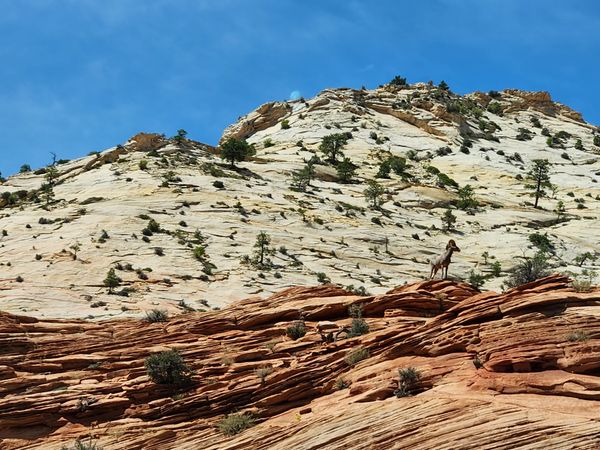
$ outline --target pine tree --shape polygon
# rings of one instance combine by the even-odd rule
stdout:
[[[221,146],[220,157],[230,162],[231,168],[235,168],[235,161],[243,161],[255,153],[254,147],[246,142],[245,140],[241,140],[230,138]]]
[[[387,159],[383,161],[380,164],[376,178],[390,178],[391,166],[390,161]]]
[[[121,279],[116,275],[115,270],[116,269],[112,268],[108,271],[106,278],[104,280],[104,284],[109,290],[109,294],[112,294],[115,287],[118,287],[121,281]]]
[[[456,222],[456,217],[452,212],[452,210],[448,208],[442,217],[443,228],[445,231],[449,231],[453,229]]]
[[[339,178],[342,182],[346,183],[350,182],[355,174],[357,167],[348,157],[344,157],[342,161],[340,161],[336,167],[336,170]]]
[[[470,210],[478,207],[478,201],[474,199],[473,194],[473,189],[470,185],[466,185],[463,187],[458,189],[459,201],[458,199],[457,206],[458,208],[464,210]]]
[[[371,203],[371,205],[374,209],[378,209],[380,207],[385,190],[381,184],[374,180],[370,180],[367,182],[368,186],[363,192],[363,193],[367,201]]]
[[[54,198],[54,194],[53,185],[49,183],[43,183],[40,188],[42,195],[46,202],[46,206],[50,204]]]
[[[270,247],[271,239],[269,235],[266,232],[262,231],[257,235],[256,241],[254,245],[255,251],[255,264],[259,267],[264,268],[270,266],[270,261],[268,261],[267,256],[273,253],[273,251]]]
[[[555,208],[554,211],[557,215],[557,220],[559,220],[560,221],[564,216],[566,212],[566,209],[563,201],[561,200],[560,199],[557,203]]]
[[[179,129],[177,132],[177,136],[176,134],[173,138],[178,144],[180,144],[185,140],[187,135],[187,131],[183,129]]]
[[[330,135],[324,137],[318,149],[327,157],[327,161],[332,164],[336,164],[338,156],[342,156],[342,150],[343,146],[347,144],[348,137],[344,134],[339,133]]]
[[[309,185],[310,187],[310,181],[314,178],[315,172],[314,166],[316,162],[316,158],[312,157],[301,170],[294,172],[292,180],[292,186],[298,190],[304,192]]]
[[[528,181],[525,185],[526,188],[533,191],[529,194],[535,197],[534,207],[538,208],[539,199],[546,196],[547,194],[544,188],[550,188],[551,186],[549,173],[549,169],[551,165],[547,159],[536,159],[532,161],[532,165],[527,175],[526,180]]]

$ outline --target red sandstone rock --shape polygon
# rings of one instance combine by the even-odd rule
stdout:
[[[427,281],[397,288],[385,295],[360,298],[333,286],[288,289],[265,300],[247,299],[220,311],[184,314],[165,324],[151,324],[131,319],[100,322],[40,320],[0,313],[0,449],[58,449],[80,437],[93,436],[104,449],[138,448],[183,449],[307,449],[390,448],[443,449],[502,448],[597,448],[600,389],[600,292],[575,293],[562,276],[553,276],[502,294],[479,293],[466,285],[448,281]],[[156,385],[148,379],[143,362],[149,354],[171,348],[178,350],[193,371],[193,384],[184,388]],[[317,321],[328,321],[336,325],[348,324],[347,307],[360,302],[371,333],[324,345],[316,331]],[[233,437],[223,436],[215,426],[225,413],[251,411],[259,424]],[[416,395],[396,399],[400,368],[415,367],[421,374]],[[302,313],[307,323],[307,335],[295,341],[285,336],[285,328]],[[361,346],[369,351],[369,357],[351,366],[344,359],[349,350]],[[268,366],[273,369],[262,384],[255,370]]]

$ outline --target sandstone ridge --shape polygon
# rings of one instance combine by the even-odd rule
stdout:
[[[165,323],[148,324],[135,318],[95,322],[43,319],[0,313],[0,447],[4,449],[54,449],[91,435],[104,449],[137,448],[184,449],[386,449],[399,448],[434,449],[511,448],[589,449],[598,447],[600,346],[600,290],[577,294],[563,276],[555,275],[501,294],[490,292],[480,293],[466,284],[449,281],[427,281],[402,286],[381,295],[360,297],[332,285],[286,289],[266,299],[249,298],[218,311],[184,314]],[[166,349],[177,349],[194,372],[192,385],[178,389],[152,384],[144,369],[144,357]],[[360,303],[370,333],[323,344],[315,328],[318,321],[348,326],[348,307]],[[224,415],[235,411],[252,413],[258,424],[234,437],[224,436],[215,426]],[[421,375],[414,395],[398,398],[399,369],[413,367]],[[285,336],[286,327],[302,315],[309,332],[296,341]],[[368,357],[350,366],[345,360],[350,349],[368,349]],[[263,384],[256,374],[256,368],[272,367]]]

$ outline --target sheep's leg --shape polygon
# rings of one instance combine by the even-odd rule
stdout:
[[[430,280],[433,279],[434,273],[434,266],[432,263],[430,266],[431,271],[430,269],[430,276],[429,278]]]
[[[442,273],[444,281],[446,279],[447,279],[448,270],[448,266],[444,266],[446,267],[442,267]]]

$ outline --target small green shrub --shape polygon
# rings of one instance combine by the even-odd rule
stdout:
[[[478,289],[483,286],[485,282],[485,278],[482,274],[474,272],[472,269],[469,274],[469,278],[468,280],[469,284]]]
[[[365,359],[369,357],[369,350],[361,347],[357,348],[353,349],[348,353],[344,359],[347,365],[352,366]]]
[[[491,275],[494,277],[499,277],[501,274],[502,269],[499,261],[494,261],[491,266]]]
[[[576,331],[571,333],[567,336],[567,340],[570,342],[581,342],[586,341],[590,339],[590,337],[588,333],[584,331]]]
[[[306,327],[304,321],[298,320],[291,325],[286,328],[286,335],[294,340],[300,339],[302,337],[306,334]]]
[[[503,108],[502,108],[501,104],[495,101],[491,101],[493,102],[490,102],[487,108],[487,110],[491,113],[501,116],[503,112]]]
[[[519,128],[518,130],[518,134],[516,135],[516,139],[522,141],[527,141],[533,139],[533,133],[529,130],[525,128]]]
[[[530,119],[532,124],[532,125],[537,128],[542,128],[542,125],[540,121],[537,117],[533,116],[532,115]]]
[[[203,246],[196,246],[193,251],[194,257],[198,260],[203,262],[206,256],[206,248]]]
[[[150,323],[163,322],[168,322],[169,318],[169,316],[166,310],[162,310],[154,309],[146,313],[146,321]]]
[[[437,176],[438,180],[438,184],[442,187],[450,186],[456,188],[458,188],[458,183],[454,180],[444,173],[438,173]]]
[[[139,169],[142,170],[147,170],[148,168],[148,161],[146,160],[140,160],[139,163]]]
[[[286,119],[285,119],[281,121],[281,129],[288,129],[290,128],[289,121]]]
[[[159,233],[161,230],[160,225],[156,220],[152,219],[150,219],[148,223],[147,228],[150,232],[155,233]]]
[[[400,87],[405,86],[407,85],[407,81],[405,77],[397,76],[395,76],[388,84],[393,85],[391,86],[396,86]]]
[[[224,434],[228,436],[233,436],[255,425],[255,420],[250,414],[236,413],[234,414],[230,414],[220,421],[218,425],[218,429]]]
[[[217,188],[218,189],[224,189],[224,187],[225,187],[223,182],[219,180],[215,180],[213,183],[213,187]]]
[[[398,398],[410,396],[415,394],[418,389],[421,376],[419,371],[413,367],[408,367],[410,368],[399,369],[399,376],[398,389],[394,393]]]
[[[365,334],[369,332],[369,327],[366,321],[362,317],[363,309],[362,305],[355,304],[348,307],[348,312],[352,320],[350,330],[349,337],[354,337],[359,336]]]
[[[330,280],[328,276],[323,272],[318,272],[317,275],[317,281],[320,283],[325,284],[330,282]]]
[[[527,258],[517,265],[508,279],[505,283],[507,287],[512,288],[531,282],[549,275],[549,267],[548,258],[545,253],[540,251],[533,256]]]
[[[261,383],[261,385],[265,385],[266,377],[271,374],[272,374],[273,370],[273,366],[263,366],[261,367],[256,369],[255,372],[256,376],[260,379]]]
[[[181,385],[189,383],[191,376],[191,371],[184,361],[180,354],[175,350],[170,350],[154,354],[146,358],[144,364],[148,375],[152,381],[158,384]]]
[[[528,238],[531,243],[541,251],[548,253],[554,251],[554,246],[548,237],[547,233],[542,234],[537,232],[530,234]]]

